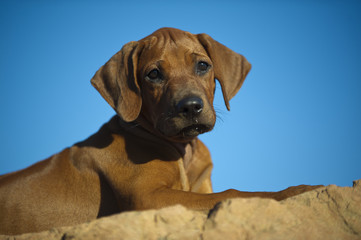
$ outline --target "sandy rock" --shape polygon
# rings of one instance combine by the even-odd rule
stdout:
[[[361,239],[361,187],[358,180],[353,188],[347,187],[342,188],[331,185],[327,187],[299,195],[280,202],[272,200],[260,199],[232,199],[221,202],[211,213],[205,224],[204,239],[218,239],[227,236],[227,239],[320,239]]]
[[[39,233],[18,235],[19,236],[0,236],[0,239],[19,240],[37,239],[58,240],[82,239],[86,240],[97,239],[232,239],[240,240],[245,239],[352,239],[361,239],[361,180],[354,181],[354,187],[339,187],[332,185],[299,195],[280,202],[272,200],[255,198],[247,199],[231,199],[221,202],[208,214],[201,212],[189,210],[179,205],[157,210],[127,212],[95,220],[91,222],[75,226],[58,228]]]

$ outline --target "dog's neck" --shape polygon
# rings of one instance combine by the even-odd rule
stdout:
[[[170,147],[173,149],[183,158],[184,166],[186,169],[192,159],[193,154],[193,150],[197,141],[197,138],[192,139],[191,141],[185,142],[177,142],[171,141],[158,132],[154,130],[153,126],[147,121],[140,117],[135,121],[128,123],[124,121],[118,116],[120,126],[124,126],[124,129],[141,138],[146,138],[147,140],[154,141],[155,138],[166,146]]]

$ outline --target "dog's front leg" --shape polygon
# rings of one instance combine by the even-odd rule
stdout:
[[[226,199],[233,198],[249,198],[253,197],[270,198],[277,200],[281,200],[299,194],[303,192],[312,190],[321,186],[307,186],[303,185],[286,189],[278,192],[243,192],[232,189],[217,193],[198,193],[189,191],[185,191],[182,187],[181,177],[178,161],[173,161],[154,160],[138,164],[133,164],[129,162],[118,167],[116,163],[103,174],[107,177],[108,182],[116,196],[119,205],[120,211],[155,209],[173,205],[180,204],[188,208],[198,210],[205,210],[213,208],[215,204]]]
[[[207,194],[188,192],[172,189],[165,187],[158,188],[146,195],[137,197],[135,200],[136,204],[135,205],[137,210],[150,209],[155,208],[159,208],[171,205],[180,204],[188,208],[196,210],[205,210],[213,208],[215,204],[226,199],[233,198],[250,198],[254,197],[265,198],[269,198],[277,200],[283,200],[289,197],[297,195],[307,191],[313,190],[322,186],[315,186],[299,185],[301,186],[291,187],[282,191],[276,192],[243,192],[232,189],[227,190],[223,192]]]

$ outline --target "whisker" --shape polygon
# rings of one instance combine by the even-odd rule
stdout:
[[[220,120],[223,124],[223,121],[224,123],[223,116],[225,113],[226,112],[222,109],[221,109],[216,106],[214,106],[214,109],[216,113],[216,120]]]

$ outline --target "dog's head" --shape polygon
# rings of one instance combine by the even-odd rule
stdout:
[[[243,56],[234,52],[205,34],[196,35],[173,28],[162,28],[142,40],[128,43],[103,66],[99,69],[91,81],[93,85],[124,121],[128,122],[137,121],[149,125],[157,133],[173,141],[187,141],[204,132],[210,131],[213,127],[216,119],[213,104],[215,85],[215,78],[220,82],[225,103],[228,110],[230,109],[229,101],[239,90],[251,66]]]

